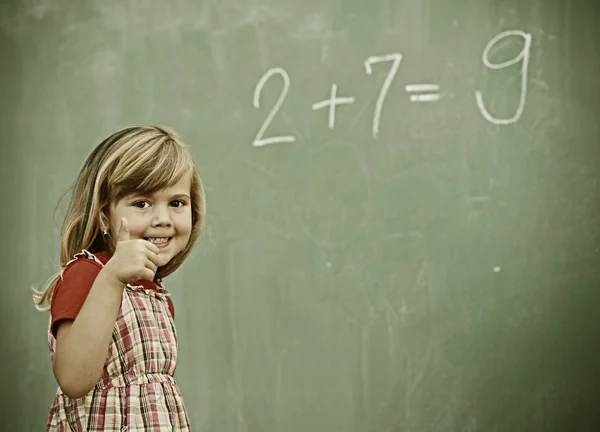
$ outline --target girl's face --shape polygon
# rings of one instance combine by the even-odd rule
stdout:
[[[111,204],[109,213],[110,229],[113,238],[116,239],[119,231],[121,218],[125,217],[129,225],[130,239],[144,239],[155,243],[159,249],[159,266],[164,266],[177,254],[185,248],[190,237],[192,226],[191,193],[191,181],[190,176],[186,174],[177,184],[149,195],[141,193],[133,194]]]

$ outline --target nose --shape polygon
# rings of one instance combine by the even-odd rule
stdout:
[[[171,226],[172,222],[171,221],[171,217],[170,212],[168,206],[164,205],[156,205],[154,208],[152,223],[153,226]]]

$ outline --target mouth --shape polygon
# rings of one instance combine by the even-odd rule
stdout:
[[[167,247],[170,243],[172,239],[172,237],[155,237],[151,238],[147,237],[149,238],[144,238],[144,240],[148,241],[153,244],[157,246],[158,248],[162,248]]]

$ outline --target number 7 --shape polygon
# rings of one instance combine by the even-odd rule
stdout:
[[[373,137],[377,138],[379,132],[379,128],[382,109],[383,104],[385,100],[390,87],[397,73],[402,57],[401,53],[393,53],[388,55],[368,57],[364,62],[367,75],[372,75],[372,70],[371,65],[377,63],[391,61],[393,62],[391,67],[380,91],[377,101],[373,120],[372,131]]]

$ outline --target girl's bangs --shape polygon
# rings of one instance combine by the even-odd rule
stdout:
[[[189,154],[173,141],[168,141],[155,146],[151,146],[142,152],[132,152],[128,155],[124,155],[111,172],[116,174],[113,178],[108,180],[108,184],[113,185],[114,190],[109,192],[108,196],[115,196],[117,200],[135,193],[151,194],[155,192],[172,186],[181,180],[186,174],[190,173],[193,167],[193,163],[190,159]],[[117,176],[116,173],[123,173]]]

